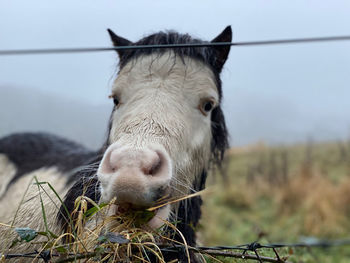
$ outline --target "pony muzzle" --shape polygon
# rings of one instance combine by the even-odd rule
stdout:
[[[159,146],[151,146],[143,148],[122,147],[115,143],[108,147],[100,164],[97,174],[100,182],[101,198],[101,202],[108,202],[116,197],[116,204],[122,205],[129,204],[135,207],[152,207],[156,202],[160,198],[167,193],[172,176],[172,167],[170,157],[163,147]]]

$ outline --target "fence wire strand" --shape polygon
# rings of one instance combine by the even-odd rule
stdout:
[[[190,247],[178,244],[168,245],[157,244],[163,253],[174,253],[179,254],[183,253],[184,249],[187,249],[195,253],[206,255],[237,258],[245,260],[254,260],[260,263],[266,262],[283,263],[289,263],[288,257],[283,257],[279,255],[276,249],[281,248],[326,248],[344,246],[350,246],[350,239],[334,240],[333,241],[327,240],[312,240],[298,243],[283,243],[261,244],[257,242],[233,246],[208,246]],[[51,262],[50,259],[60,257],[63,255],[56,254],[49,250],[46,251],[36,252],[20,254],[0,254],[0,258],[10,259],[17,258],[36,258],[41,259],[45,262]],[[81,254],[72,254],[70,253],[68,258],[62,258],[53,262],[71,262],[71,259],[78,259],[88,258],[96,256],[96,252],[89,252]],[[259,249],[272,249],[275,255],[275,258],[271,257],[261,256],[259,253]],[[246,252],[252,252],[255,254],[249,254]],[[233,252],[238,251],[240,252]]]
[[[35,49],[27,49],[5,50],[0,50],[0,56],[18,55],[51,54],[76,53],[85,53],[98,52],[113,51],[124,50],[147,49],[160,49],[179,48],[202,47],[225,46],[252,46],[275,45],[288,44],[309,43],[343,41],[350,41],[350,35],[346,35],[344,36],[329,36],[325,37],[303,38],[286,39],[270,40],[254,41],[238,42],[209,42],[190,44],[178,44],[156,45],[134,45],[126,46],[110,47],[72,48],[57,48]]]

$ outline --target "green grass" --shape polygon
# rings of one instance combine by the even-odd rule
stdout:
[[[308,237],[331,240],[335,239],[350,238],[350,142],[344,142],[330,143],[298,145],[286,147],[268,147],[261,145],[244,149],[233,150],[229,156],[226,169],[226,176],[222,177],[216,176],[211,178],[207,185],[215,185],[215,192],[204,197],[204,205],[199,238],[204,245],[238,245],[258,241],[262,244],[271,243],[299,242],[303,237]],[[287,257],[290,262],[350,262],[350,246],[345,246],[326,249],[317,248],[281,249],[279,255]],[[264,256],[274,256],[273,251],[268,249],[261,251]],[[243,262],[236,259],[226,259],[222,262]]]

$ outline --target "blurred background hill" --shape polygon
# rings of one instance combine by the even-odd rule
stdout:
[[[34,131],[38,132],[42,131],[54,133],[69,138],[85,145],[93,149],[96,149],[101,146],[107,130],[109,116],[111,111],[111,105],[97,105],[91,104],[57,94],[48,93],[43,91],[32,89],[5,86],[0,86],[0,106],[1,104],[0,118],[1,122],[0,137],[16,132],[29,131]]]
[[[0,118],[1,122],[0,129],[0,137],[14,132],[29,131],[42,131],[54,133],[72,139],[89,147],[95,149],[101,145],[107,130],[108,121],[112,107],[112,102],[106,98],[106,103],[93,103],[89,101],[50,92],[38,89],[13,86],[0,86]],[[350,136],[350,128],[345,117],[332,115],[327,109],[317,114],[303,114],[283,100],[273,101],[252,95],[234,105],[234,111],[226,116],[231,136],[231,145],[243,146],[263,141],[267,144],[290,144],[304,142],[311,138],[315,141],[322,141],[343,140]],[[230,103],[226,99],[226,104]]]

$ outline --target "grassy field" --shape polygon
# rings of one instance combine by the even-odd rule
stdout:
[[[313,242],[323,240],[350,239],[350,141],[317,144],[310,142],[303,145],[294,145],[286,147],[269,147],[263,144],[259,144],[249,147],[231,149],[227,155],[226,165],[222,167],[222,176],[218,171],[209,177],[207,185],[209,189],[203,196],[204,200],[203,214],[198,233],[199,242],[203,245],[213,246],[222,245],[232,246],[250,243],[257,241],[262,244],[277,243]],[[116,250],[119,258],[138,258],[137,262],[145,262],[145,259],[140,259],[137,255],[145,255],[141,249],[146,244],[157,243],[157,233],[150,233],[139,227],[146,218],[144,212],[138,215],[144,219],[140,223],[134,215],[123,214],[116,216],[107,216],[87,232],[83,224],[92,218],[96,212],[108,214],[108,207],[114,203],[96,205],[87,211],[87,199],[79,198],[74,212],[80,216],[72,227],[76,241],[70,244],[56,246],[62,237],[53,235],[49,231],[25,230],[26,234],[31,234],[28,241],[27,236],[21,242],[27,241],[42,243],[43,249],[54,249],[64,256],[83,253],[87,250],[95,252],[88,262],[105,262],[106,258],[114,256]],[[278,248],[278,254],[289,262],[302,263],[322,262],[329,263],[350,263],[350,245],[324,249],[320,248]],[[127,253],[131,253],[127,243],[120,243],[126,241],[125,236],[141,253],[131,256]],[[259,255],[267,257],[276,257],[271,249],[259,249]],[[258,262],[250,260],[219,258],[220,262]],[[111,233],[121,233],[116,235],[101,234],[107,225]],[[31,187],[44,187],[44,183],[37,184]],[[218,260],[208,258],[208,262],[218,262]],[[47,221],[44,212],[42,221]],[[17,245],[18,236],[13,246]],[[43,239],[38,241],[37,236]],[[110,240],[119,240],[114,243]],[[148,212],[148,216],[154,215]]]
[[[237,245],[257,241],[261,243],[296,242],[307,240],[325,239],[329,240],[350,238],[350,142],[316,143],[310,142],[306,144],[283,147],[268,147],[263,144],[256,145],[239,149],[231,149],[227,157],[227,161],[223,176],[212,176],[207,185],[214,190],[204,196],[204,205],[199,238],[203,245]],[[342,263],[350,262],[350,245],[327,249],[306,248],[292,249],[280,249],[279,254],[292,262],[338,262]],[[270,250],[264,250],[261,255],[273,257],[274,253]],[[223,262],[244,262],[241,260],[223,259]]]

